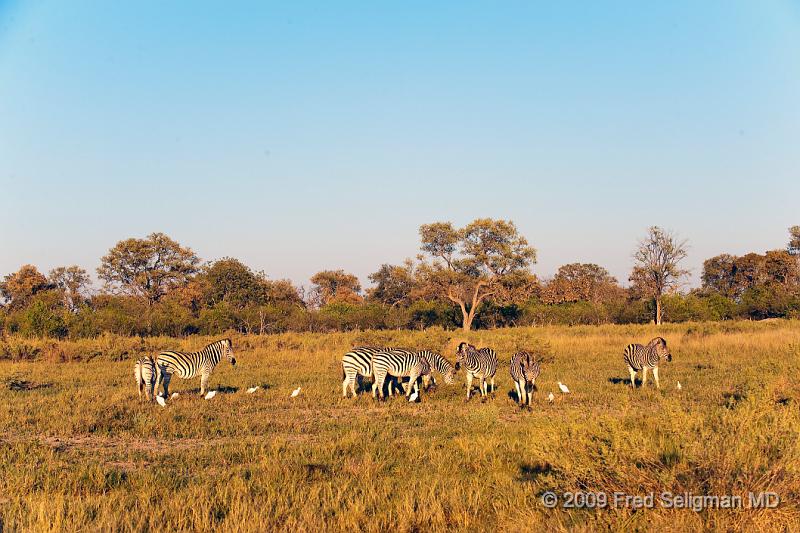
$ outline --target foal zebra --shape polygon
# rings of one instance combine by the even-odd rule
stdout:
[[[493,394],[495,390],[494,379],[498,364],[497,353],[490,348],[483,348],[478,350],[472,345],[465,342],[461,342],[458,347],[457,351],[456,366],[460,365],[465,368],[467,376],[467,401],[470,397],[473,377],[477,377],[481,380],[480,387],[482,397],[486,397],[488,393],[488,389],[487,378],[491,383],[491,390]]]
[[[231,339],[224,339],[211,343],[200,351],[187,353],[171,351],[160,352],[155,361],[157,369],[157,379],[154,389],[156,394],[163,382],[164,399],[169,397],[168,388],[171,377],[175,374],[184,379],[189,379],[201,374],[201,396],[205,395],[209,377],[222,357],[226,357],[232,365],[237,364],[233,354]]]
[[[518,398],[520,405],[530,405],[532,393],[536,378],[539,376],[541,369],[539,361],[527,351],[520,351],[513,355],[510,362],[510,374],[515,384]]]
[[[396,349],[375,353],[372,358],[372,367],[374,378],[372,393],[375,399],[379,393],[381,400],[385,397],[383,391],[384,384],[388,375],[398,378],[409,377],[409,387],[405,395],[409,397],[413,389],[419,390],[417,378],[431,375],[431,364],[428,358],[432,352],[414,352]],[[449,378],[452,382],[452,373]],[[444,380],[448,379],[447,373]]]
[[[156,375],[155,363],[151,356],[147,355],[137,360],[134,371],[135,378],[137,385],[140,401],[144,390],[146,397],[148,401],[152,400],[153,393]]]
[[[670,363],[672,356],[667,347],[666,339],[657,336],[646,345],[636,344],[630,344],[625,348],[623,356],[625,362],[627,363],[631,379],[631,387],[635,389],[635,378],[638,371],[641,370],[643,375],[641,386],[645,385],[647,378],[647,369],[652,368],[657,388],[660,388],[658,373],[658,365],[660,360],[663,359]]]

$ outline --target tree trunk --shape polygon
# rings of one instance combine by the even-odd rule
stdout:
[[[655,324],[657,325],[661,325],[662,323],[662,311],[661,300],[660,296],[656,296],[655,301],[656,306],[655,317]]]
[[[462,328],[464,332],[468,332],[471,330],[471,326],[474,318],[474,310],[470,309],[469,313],[464,312],[463,317]]]

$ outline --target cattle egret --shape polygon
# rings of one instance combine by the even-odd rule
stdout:
[[[414,391],[409,397],[409,402],[413,402],[417,400],[418,396],[419,396],[417,391]]]
[[[172,393],[172,395],[170,397],[171,400],[173,400],[179,397],[179,393],[175,392],[176,393]]]
[[[555,397],[553,393],[551,392],[550,392],[547,398],[549,399],[547,400],[551,403],[553,402]]]
[[[156,398],[157,403],[161,406],[163,407],[166,406],[166,401],[163,396],[159,395]]]
[[[217,391],[210,391],[205,395],[205,399],[208,400],[212,399],[217,393]]]
[[[682,389],[682,387],[680,383],[681,382],[677,382],[677,389],[680,390]]]
[[[249,393],[251,394],[255,392],[259,389],[259,386],[255,386],[248,389],[247,388],[247,393]]]
[[[562,384],[561,382],[557,382],[558,385],[561,392],[564,393],[570,393],[570,392],[566,385]]]
[[[290,396],[292,398],[296,397],[300,394],[301,388],[302,387],[299,387],[293,391]]]

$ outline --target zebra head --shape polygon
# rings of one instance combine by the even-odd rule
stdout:
[[[223,355],[227,358],[232,365],[236,366],[236,360],[232,348],[232,341],[228,338],[221,341],[222,347],[222,351]]]
[[[473,353],[476,351],[476,347],[466,342],[461,342],[458,346],[456,354],[457,355],[456,359],[455,368],[457,370],[459,369],[461,364],[465,361],[467,354]]]
[[[672,362],[672,355],[667,347],[667,343],[665,339],[661,337],[657,337],[650,341],[649,345],[654,348],[656,353],[660,359],[662,358],[668,362]]]

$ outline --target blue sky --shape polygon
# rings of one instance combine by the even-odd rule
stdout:
[[[318,269],[343,268],[365,278],[383,262],[398,263],[418,252],[418,225],[445,219],[460,225],[478,217],[511,218],[540,253],[535,273],[548,277],[562,264],[576,261],[601,263],[623,282],[630,271],[632,249],[649,225],[662,225],[689,239],[695,283],[704,259],[723,252],[741,253],[785,247],[788,226],[800,223],[800,3],[787,1],[629,2],[327,2],[311,3],[0,1],[0,275],[32,262],[44,271],[61,264],[78,264],[93,272],[103,254],[120,239],[163,231],[208,260],[232,255],[275,278],[289,278],[302,285]]]

